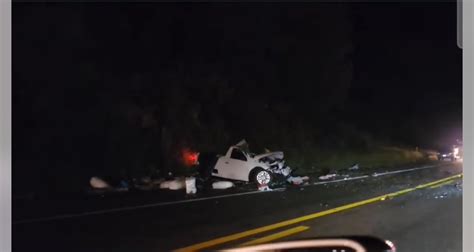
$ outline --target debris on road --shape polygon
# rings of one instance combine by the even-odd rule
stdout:
[[[212,184],[212,188],[215,189],[227,189],[233,187],[234,187],[234,183],[233,183],[230,181],[217,181]]]
[[[129,186],[130,188],[128,181],[124,180],[122,180],[115,184],[111,184],[103,179],[96,176],[95,176],[90,179],[89,184],[90,184],[90,188],[86,190],[87,192],[88,193],[101,195],[105,193],[116,192],[125,192],[129,191]]]
[[[152,179],[149,177],[143,177],[143,178],[136,180],[134,180],[133,186],[135,187],[133,188],[143,191],[150,191],[159,188],[160,184],[165,180],[164,178],[156,179]]]
[[[175,178],[177,179],[165,181],[160,184],[160,189],[164,189],[177,190],[184,189],[186,186],[185,179],[183,178]]]
[[[300,177],[302,176],[295,177],[291,177],[291,176],[287,178],[287,180],[290,184],[299,185],[300,185],[308,181],[309,179],[309,177],[308,176]]]
[[[320,175],[319,180],[327,180],[333,178],[337,176],[337,174],[329,174],[327,175],[321,176]]]
[[[355,164],[349,168],[347,169],[350,170],[358,170],[359,168],[359,164],[355,163],[357,164]]]
[[[286,166],[287,167],[283,168],[272,169],[272,172],[276,174],[280,174],[286,177],[289,176],[292,171],[292,169],[290,167]]]
[[[150,184],[153,185],[159,185],[165,180],[162,178],[158,179],[151,180]]]
[[[119,184],[115,189],[115,190],[121,192],[130,190],[129,189],[129,183],[125,180],[121,180]]]
[[[129,183],[127,181],[123,180],[121,180],[119,184],[119,188],[129,188]]]
[[[186,149],[182,150],[182,158],[186,166],[197,167],[197,177],[184,177],[183,175],[179,177],[171,172],[159,179],[155,179],[149,176],[138,177],[131,180],[121,180],[115,189],[98,177],[92,177],[90,183],[93,188],[110,188],[114,190],[127,190],[130,188],[148,191],[157,189],[180,190],[185,190],[187,194],[196,194],[198,190],[217,189],[226,189],[234,187],[242,187],[249,182],[253,182],[257,184],[258,190],[263,191],[270,190],[276,186],[284,186],[288,184],[297,185],[303,185],[309,180],[309,176],[294,176],[294,170],[285,164],[284,155],[282,151],[271,151],[268,149],[264,149],[264,153],[256,155],[250,152],[248,145],[245,139],[238,143],[229,147],[224,156],[211,153],[203,153]],[[213,183],[211,177],[215,177],[237,181],[236,182],[226,181],[220,181]]]
[[[196,185],[196,178],[194,177],[187,177],[185,180],[186,193],[189,194],[196,194],[197,190]]]
[[[152,181],[150,177],[149,176],[145,176],[145,177],[140,178],[140,183],[146,184],[150,184]]]
[[[263,186],[259,186],[258,189],[260,191],[272,191],[272,189],[267,185],[261,185]]]
[[[98,177],[92,177],[90,180],[90,184],[92,188],[97,189],[110,189],[111,187],[107,182],[102,179]]]

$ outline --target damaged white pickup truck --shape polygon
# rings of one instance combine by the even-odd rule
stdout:
[[[248,149],[248,145],[244,139],[241,142],[229,148],[225,156],[219,156],[215,165],[212,171],[212,176],[229,179],[236,180],[255,182],[259,185],[267,185],[271,182],[276,174],[280,174],[286,177],[290,175],[291,169],[285,165],[284,156],[283,152],[269,152],[257,155],[250,153]]]

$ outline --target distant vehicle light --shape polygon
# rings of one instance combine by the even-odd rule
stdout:
[[[442,157],[446,157],[447,155],[446,154],[442,154]]]
[[[454,149],[454,154],[456,157],[459,153],[459,148],[457,147],[455,148]]]

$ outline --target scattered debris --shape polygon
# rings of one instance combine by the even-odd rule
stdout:
[[[295,177],[291,177],[291,176],[287,178],[287,181],[292,184],[296,185],[300,185],[304,183],[309,180],[309,177],[308,176],[300,177],[302,176]]]
[[[143,176],[140,180],[141,183],[146,184],[150,184],[152,181],[150,177],[148,176],[144,177]]]
[[[127,181],[123,180],[121,180],[119,186],[119,188],[129,188],[129,183]]]
[[[355,163],[357,164],[355,164],[348,169],[349,170],[358,170],[359,168],[359,164]]]
[[[144,184],[146,185],[141,184],[137,184],[136,186],[135,184],[135,188],[142,191],[149,191],[154,189],[156,185],[150,184]]]
[[[261,185],[263,186],[259,186],[258,189],[260,191],[272,191],[272,189],[267,185]]]
[[[234,183],[233,183],[229,181],[217,181],[212,184],[212,188],[215,189],[227,189],[233,187],[234,187]]]
[[[150,184],[153,185],[159,185],[165,180],[162,178],[158,179],[151,180]]]
[[[185,188],[185,181],[183,180],[174,180],[176,181],[171,181],[169,185],[169,189],[172,190],[179,190]]]
[[[272,172],[278,174],[280,174],[286,177],[289,176],[292,171],[292,169],[291,168],[287,166],[285,168],[281,168],[280,165],[278,168],[274,169],[272,169]],[[282,165],[283,165],[283,163],[279,163]]]
[[[129,189],[129,183],[125,180],[121,180],[118,185],[114,188],[113,189],[114,191],[121,192],[128,191]]]
[[[164,181],[160,183],[160,189],[168,189],[169,187],[169,185],[170,181]]]
[[[159,188],[161,183],[166,180],[164,178],[156,179],[152,179],[149,177],[144,177],[137,180],[134,179],[133,182],[134,182],[133,185],[134,188],[142,191],[150,191]]]
[[[219,181],[211,184],[213,189],[225,189],[238,186],[242,186],[248,182],[256,182],[259,191],[266,191],[270,190],[277,184],[283,186],[288,183],[294,185],[303,185],[309,180],[309,176],[292,176],[295,171],[285,164],[284,155],[282,151],[271,151],[268,149],[264,149],[264,153],[257,155],[250,152],[248,145],[245,139],[234,145],[229,147],[225,156],[212,153],[203,153],[192,151],[185,149],[182,154],[184,159],[187,160],[190,166],[196,166],[198,175],[195,177],[177,177],[173,172],[169,172],[159,179],[153,179],[150,176],[138,177],[131,180],[121,180],[115,189],[99,177],[92,177],[90,181],[91,186],[95,189],[127,190],[131,188],[145,191],[152,190],[159,188],[161,189],[178,190],[185,189],[187,194],[195,194],[199,190],[207,190],[210,186],[212,181],[210,177],[218,177],[242,182]],[[331,174],[319,177],[322,180],[334,177],[337,174]]]
[[[196,178],[194,177],[187,177],[185,180],[186,193],[189,194],[196,194],[197,190],[196,185]]]
[[[319,180],[328,180],[328,179],[336,177],[336,174],[329,174],[327,175],[321,176],[320,175]]]
[[[90,184],[92,188],[99,189],[110,189],[111,187],[107,182],[98,177],[92,177],[90,180]]]
[[[160,184],[160,189],[164,189],[177,190],[183,189],[186,187],[185,180],[186,179],[180,178],[176,178],[175,180],[165,181]]]

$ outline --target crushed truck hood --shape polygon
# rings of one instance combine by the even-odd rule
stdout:
[[[266,158],[265,157],[272,160],[277,160],[285,158],[283,152],[279,151],[276,152],[272,152],[260,154],[255,156],[254,159],[259,160],[262,158]]]

